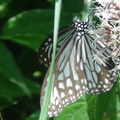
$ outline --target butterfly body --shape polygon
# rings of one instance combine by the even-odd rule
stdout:
[[[53,81],[54,81],[50,99],[49,110],[48,115],[51,116],[49,117],[58,115],[62,110],[64,107],[80,98],[84,92],[94,95],[110,90],[112,88],[113,82],[115,82],[117,75],[116,76],[116,71],[112,72],[112,70],[115,66],[111,58],[110,57],[111,50],[110,49],[106,49],[106,44],[95,40],[97,39],[95,35],[90,32],[91,31],[95,29],[94,25],[86,22],[80,21],[77,17],[73,17],[73,24],[68,27],[66,29],[64,37],[61,40],[58,36],[58,40],[59,42],[59,38],[61,43],[57,51],[55,62],[55,66],[53,76]],[[42,104],[44,99],[45,89],[46,86],[49,73],[50,67],[49,67],[45,77],[42,89],[41,96],[41,106]],[[43,58],[41,61],[45,62],[44,61]],[[42,54],[44,53],[38,52]],[[38,51],[41,51],[41,47],[40,50]],[[97,52],[100,51],[102,52]]]

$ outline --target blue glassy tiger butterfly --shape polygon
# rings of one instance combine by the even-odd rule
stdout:
[[[111,52],[110,48],[108,49],[105,42],[101,42],[101,41],[97,39],[96,35],[91,32],[92,31],[96,29],[93,24],[93,23],[90,24],[87,22],[80,21],[78,17],[74,17],[73,20],[73,24],[64,27],[59,30],[59,32],[57,44],[57,51],[53,76],[54,81],[50,99],[49,110],[48,114],[50,117],[58,115],[62,110],[64,107],[80,98],[82,94],[86,92],[86,93],[94,95],[95,94],[99,94],[103,92],[105,92],[111,89],[114,82],[115,82],[117,75],[115,70],[113,70],[115,66],[115,65],[110,56]],[[39,49],[38,56],[39,54],[39,61],[46,66],[49,66],[51,61],[51,56],[53,48],[53,34],[52,34],[43,42]],[[41,98],[40,102],[42,106],[42,104],[44,99],[45,90],[50,67],[49,68],[44,79],[44,80],[41,93]]]

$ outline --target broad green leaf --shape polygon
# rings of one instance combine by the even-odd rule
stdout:
[[[0,0],[0,18],[4,17],[6,14],[8,10],[8,4],[12,1],[10,0]]]
[[[2,36],[0,36],[1,39],[9,39],[21,44],[26,45],[34,50],[37,50],[41,42],[42,41],[43,41],[46,36],[47,35],[52,33],[53,31],[53,18],[54,11],[52,10],[32,10],[28,11],[25,11],[9,19],[5,25],[3,27],[2,32]],[[72,23],[72,15],[71,15],[64,13],[61,17],[61,26],[65,25],[69,25],[67,24]]]
[[[115,90],[110,101],[109,106],[107,110],[107,113],[111,120],[120,120],[120,113],[119,115],[120,108],[120,84],[118,79],[115,85]]]
[[[32,82],[28,80],[22,76],[20,71],[16,64],[10,51],[2,44],[0,44],[0,74],[8,80],[13,84],[14,84],[21,88],[22,91],[26,94],[30,96],[31,92],[32,93],[31,89],[32,90],[37,93],[37,91],[39,88],[39,86],[35,86],[37,85]],[[2,81],[4,80],[0,79],[2,85]],[[9,81],[8,83],[10,84]],[[5,85],[4,82],[3,84]],[[14,92],[16,92],[15,90]]]
[[[115,84],[111,90],[104,93],[102,93],[98,95],[87,95],[88,112],[88,113],[90,120],[108,120],[106,119],[110,120],[108,119],[112,120],[116,120],[116,94],[115,90],[116,86],[117,83],[113,83]]]
[[[96,95],[90,95],[86,94],[86,98],[87,106],[87,112],[89,116],[89,118],[90,120],[94,120],[94,117],[95,113],[94,115],[95,109],[95,105]]]
[[[54,117],[54,120],[89,120],[89,117],[87,113],[87,105],[85,96],[83,95],[81,98],[72,104],[71,104],[65,108],[64,109],[57,117]]]
[[[14,83],[10,81],[4,77],[0,74],[0,98],[3,98],[7,100],[11,100],[10,101],[14,99],[15,98],[23,96],[26,96],[26,94],[19,86]],[[40,87],[38,86],[40,85],[35,84],[35,83],[25,78],[23,78],[24,82],[23,84],[26,84],[28,87],[30,94],[39,94]]]
[[[25,95],[25,94],[20,88],[19,86],[18,88],[18,86],[7,79],[0,74],[0,98],[3,98],[9,101],[10,101],[14,100],[12,99],[18,97]]]
[[[28,117],[24,120],[38,120],[40,112],[39,110],[33,113]]]
[[[85,5],[83,7],[83,1],[79,0],[68,0],[70,1],[65,0],[64,2],[63,0],[63,11],[65,12],[69,12],[67,13],[71,12],[74,13],[78,13],[84,9]]]
[[[6,40],[11,40],[22,45],[24,45],[30,48],[35,51],[38,51],[38,49],[40,45],[45,38],[46,37],[41,35],[35,34],[19,34],[21,35],[16,35],[12,36],[8,35],[10,36],[0,36],[1,39]]]
[[[6,79],[0,75],[0,110],[5,109],[5,108],[10,106],[13,105],[18,104],[18,102],[16,98],[17,98],[21,97],[26,96],[26,93],[19,87],[18,86],[7,79]],[[30,94],[36,94],[40,95],[39,94],[40,87],[36,84],[30,81],[31,80],[24,79],[24,81],[27,85],[29,89]]]
[[[3,35],[13,35],[28,34],[49,34],[51,29],[51,33],[52,32],[53,18],[53,10],[31,10],[29,11],[25,11],[9,19],[7,23],[3,26],[3,30],[2,31]]]
[[[0,3],[7,3],[11,1],[12,0],[0,0]]]
[[[95,106],[94,110],[95,108],[94,113],[94,120],[102,120],[102,118],[103,118],[105,113],[106,113],[108,107],[111,99],[112,97],[112,95],[114,91],[114,86],[110,91],[97,95],[96,94],[95,102]]]
[[[66,120],[83,120],[81,119],[86,120],[102,120],[104,116],[104,120],[110,120],[108,119],[112,120],[111,117],[105,118],[105,115],[109,106],[110,106],[110,103],[111,99],[113,96],[115,88],[113,87],[110,91],[97,95],[87,95],[86,93],[86,99],[82,99],[84,98],[82,96],[79,100],[65,108],[64,109],[58,116],[53,119],[56,120],[61,120],[59,119]],[[112,104],[116,101],[112,101],[112,102],[111,105]]]
[[[12,105],[14,105],[18,104],[18,101],[14,100],[8,100],[0,97],[0,111]]]

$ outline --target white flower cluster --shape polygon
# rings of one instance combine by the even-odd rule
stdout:
[[[107,45],[113,49],[113,51],[111,55],[112,58],[117,67],[118,70],[120,70],[120,0],[94,0],[94,2],[93,2],[95,6],[95,16],[98,17],[101,23],[99,26],[99,34],[103,36],[106,41],[107,39]]]

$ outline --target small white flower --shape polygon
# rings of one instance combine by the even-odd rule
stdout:
[[[98,25],[98,31],[100,32],[96,32],[96,39],[98,38],[100,40],[108,40],[106,41],[108,46],[112,48],[113,52],[112,50],[111,56],[115,64],[118,66],[120,65],[120,53],[119,55],[120,47],[120,0],[94,0],[94,2],[93,2],[95,6],[95,16],[98,17],[101,23],[102,24]],[[96,59],[98,55],[97,53],[97,56],[94,56],[94,59]],[[96,3],[98,4],[95,4]]]

